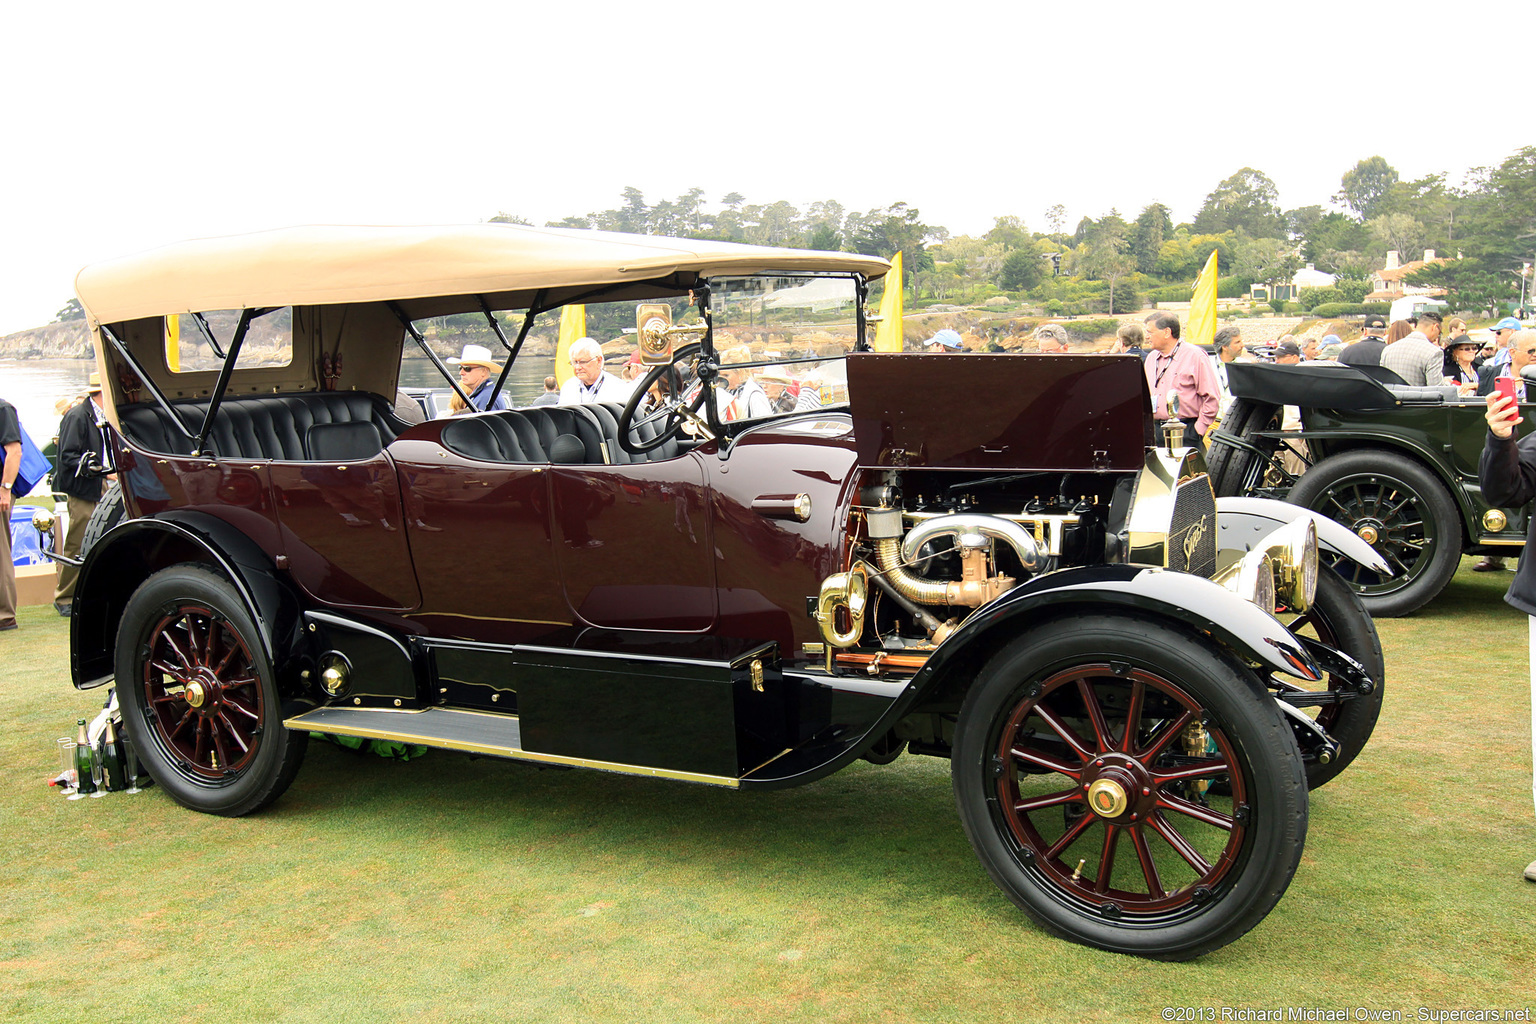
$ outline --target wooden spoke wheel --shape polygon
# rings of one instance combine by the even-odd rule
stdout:
[[[955,741],[954,782],[961,815],[973,845],[994,879],[1024,911],[1066,937],[1102,948],[1167,959],[1185,959],[1226,944],[1253,927],[1279,899],[1299,861],[1305,835],[1306,793],[1299,750],[1252,671],[1206,642],[1157,622],[1126,616],[1098,616],[1025,633],[994,656],[973,685],[963,707]]]
[[[290,732],[283,727],[280,701],[257,626],[234,587],[225,579],[200,566],[177,565],[152,575],[129,599],[119,628],[116,675],[125,726],[148,770],[175,800],[193,809],[225,815],[247,814],[277,798],[290,784],[302,760],[308,734]]]

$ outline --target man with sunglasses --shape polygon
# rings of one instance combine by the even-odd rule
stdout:
[[[1512,316],[1507,316],[1496,323],[1492,329],[1494,350],[1490,361],[1497,365],[1502,366],[1507,364],[1511,357],[1510,347],[1512,338],[1522,327],[1520,321]]]
[[[566,405],[624,402],[628,401],[632,388],[631,384],[604,370],[604,356],[598,343],[590,337],[584,337],[571,344],[568,353],[569,363],[574,375],[561,386],[559,405]]]
[[[468,397],[473,407],[481,411],[510,409],[510,403],[505,393],[498,393],[492,403],[491,396],[496,378],[501,374],[502,366],[492,361],[490,350],[483,346],[470,344],[465,346],[461,357],[450,357],[447,362],[458,366],[460,387]]]

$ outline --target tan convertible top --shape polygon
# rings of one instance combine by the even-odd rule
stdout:
[[[76,292],[93,326],[173,313],[230,309],[334,304],[460,295],[526,295],[535,290],[663,278],[677,271],[696,276],[747,274],[769,271],[857,272],[876,280],[890,268],[884,259],[856,254],[750,246],[725,242],[489,223],[441,226],[306,226],[188,241],[88,266],[76,276]]]

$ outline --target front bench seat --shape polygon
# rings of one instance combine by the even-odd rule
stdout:
[[[483,461],[528,464],[557,462],[596,465],[661,461],[679,456],[685,450],[674,439],[647,454],[631,455],[618,444],[618,418],[623,406],[611,404],[531,407],[456,417],[443,428],[441,436],[444,445],[459,454]],[[655,427],[641,428],[643,438],[655,437]],[[579,443],[581,458],[575,458]]]

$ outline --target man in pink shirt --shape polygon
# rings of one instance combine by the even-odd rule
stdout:
[[[1175,314],[1156,311],[1146,318],[1146,342],[1153,351],[1144,362],[1144,369],[1151,393],[1154,416],[1160,423],[1170,415],[1170,395],[1177,398],[1176,415],[1182,421],[1191,440],[1202,438],[1216,417],[1219,406],[1220,387],[1206,353],[1197,346],[1180,341],[1180,322]]]

